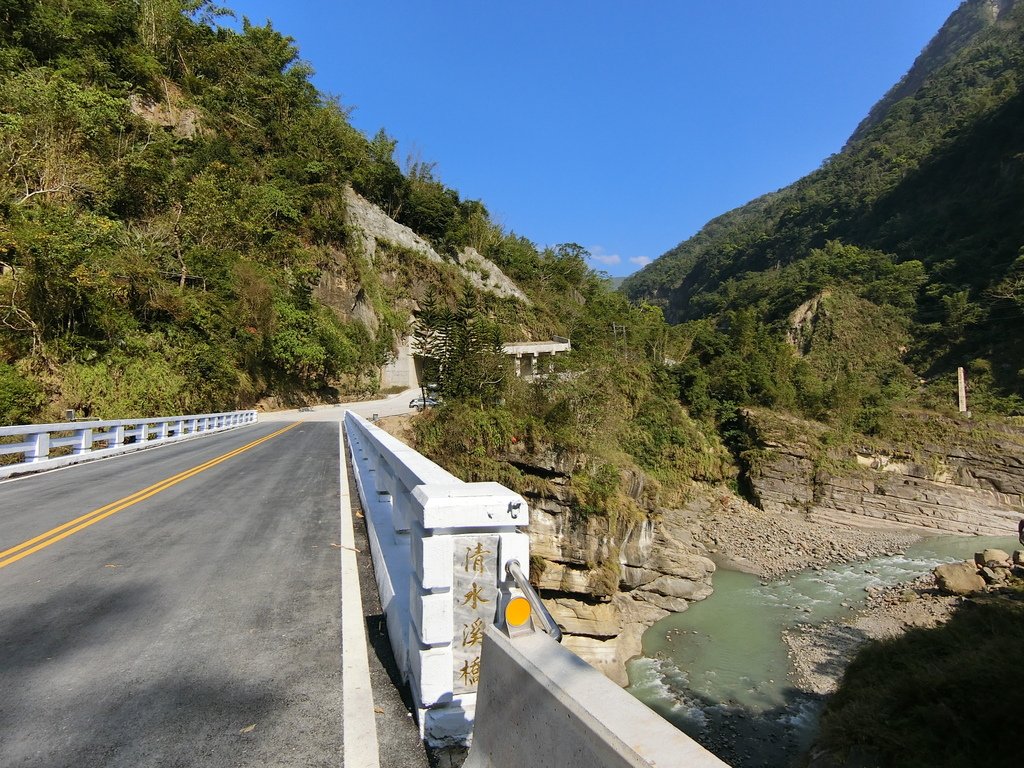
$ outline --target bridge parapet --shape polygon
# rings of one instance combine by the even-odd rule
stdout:
[[[421,736],[434,747],[473,742],[465,768],[506,768],[515,764],[574,768],[686,765],[695,768],[724,768],[728,766],[555,640],[559,633],[522,573],[520,564],[529,562],[528,536],[519,528],[528,524],[527,504],[520,496],[496,483],[464,483],[365,419],[347,411],[345,425],[352,465],[365,515],[378,587],[396,660],[415,701]],[[513,596],[525,596],[536,617],[505,620],[504,610]],[[514,588],[517,577],[527,594]]]
[[[20,460],[0,466],[0,480],[19,473],[39,471],[146,448],[256,423],[259,415],[253,410],[209,414],[185,415],[144,419],[100,420],[0,427],[0,456],[20,456]]]
[[[558,766],[562,768],[636,768],[656,766],[685,766],[689,768],[730,768],[726,764],[581,659],[540,631],[510,638],[492,626],[486,632],[483,657],[484,672],[477,711],[478,719],[471,750],[463,768],[507,768],[511,766]]]
[[[529,562],[528,536],[519,529],[528,524],[528,507],[522,496],[494,482],[465,483],[387,433],[350,411],[345,414],[345,425],[354,474],[366,519],[378,588],[396,661],[413,695],[422,737],[433,747],[467,743],[471,732],[479,681],[484,626],[493,625],[510,596],[519,593],[505,567],[509,561]]]

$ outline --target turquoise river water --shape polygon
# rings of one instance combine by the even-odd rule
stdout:
[[[629,664],[630,692],[693,737],[735,766],[786,766],[813,738],[822,702],[794,690],[783,631],[799,624],[814,624],[838,618],[864,604],[867,588],[908,582],[944,562],[971,559],[974,553],[991,546],[1010,551],[1020,547],[1015,536],[995,538],[943,536],[922,540],[902,554],[796,573],[773,583],[745,573],[719,569],[714,575],[714,593],[708,599],[691,605],[687,611],[666,617],[648,630],[643,637],[643,656]]]

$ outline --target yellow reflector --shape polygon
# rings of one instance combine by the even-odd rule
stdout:
[[[520,627],[530,620],[531,612],[529,601],[522,597],[514,597],[507,605],[505,609],[505,618],[508,625],[514,627]]]

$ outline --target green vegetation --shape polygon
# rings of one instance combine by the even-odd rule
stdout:
[[[416,419],[417,446],[466,480],[498,480],[520,491],[545,493],[533,477],[525,477],[516,466],[531,458],[556,465],[563,474],[571,474],[572,505],[580,514],[609,516],[613,524],[635,520],[656,503],[671,503],[694,478],[715,481],[731,476],[731,459],[716,437],[713,425],[694,422],[683,408],[666,359],[683,356],[686,339],[666,325],[659,310],[648,305],[633,306],[585,266],[585,251],[572,244],[540,252],[528,249],[522,241],[506,241],[502,268],[531,290],[531,296],[552,302],[532,310],[546,318],[548,332],[572,338],[573,353],[554,357],[554,374],[525,381],[510,375],[489,375],[501,369],[486,355],[460,354],[461,366],[452,366],[436,331],[438,320],[466,315],[463,308],[437,308],[438,298],[430,296],[422,302],[416,337],[425,348],[440,347],[436,376],[446,403]],[[644,500],[632,499],[625,491],[627,473],[641,473],[650,479]],[[462,381],[474,382],[475,389],[464,389]],[[451,339],[462,333],[447,332]]]
[[[104,418],[249,407],[265,398],[296,402],[376,391],[379,369],[411,330],[446,405],[417,423],[422,448],[465,477],[543,486],[515,468],[516,454],[548,455],[573,472],[571,491],[579,513],[633,520],[660,495],[672,499],[694,477],[717,479],[730,474],[729,461],[711,427],[694,424],[682,407],[666,359],[683,359],[686,336],[670,330],[658,308],[631,305],[586,266],[587,251],[572,243],[543,249],[492,222],[485,206],[443,185],[431,163],[410,159],[403,172],[394,159],[395,141],[382,130],[369,139],[349,125],[347,108],[317,91],[293,41],[268,26],[222,24],[227,13],[206,0],[10,0],[0,10],[0,423],[55,419],[66,408]],[[347,185],[428,240],[444,259],[472,247],[517,283],[527,303],[475,289],[453,261],[441,264],[391,243],[379,242],[371,255],[344,222]],[[554,375],[527,383],[513,376],[501,343],[557,335],[572,338],[573,353],[558,358]],[[648,474],[647,499],[635,500],[624,492],[629,472]]]
[[[344,189],[347,184],[432,241],[443,255],[471,245],[484,253],[520,251],[536,259],[536,249],[494,226],[480,202],[465,201],[435,178],[430,164],[412,163],[404,175],[393,158],[395,142],[382,131],[369,140],[349,124],[345,107],[317,92],[291,38],[243,20],[239,30],[218,24],[226,12],[204,0],[14,0],[0,5],[0,386],[0,424],[55,416],[65,407],[104,417],[245,407],[267,396],[299,400],[372,390],[409,317],[390,296],[408,289],[383,282],[344,228]],[[321,290],[326,275],[363,297],[375,315],[372,322],[352,317],[351,306],[326,305]]]
[[[627,280],[622,288],[629,297],[661,305],[671,321],[689,323],[700,363],[709,363],[719,353],[738,359],[751,353],[751,336],[731,330],[737,316],[752,313],[741,324],[756,329],[755,371],[740,371],[725,360],[702,374],[692,363],[683,375],[686,396],[700,412],[729,412],[729,403],[747,403],[797,409],[849,428],[874,432],[886,429],[886,408],[918,405],[935,398],[908,385],[919,377],[951,399],[950,379],[958,365],[968,366],[973,410],[1006,415],[1024,413],[1024,339],[1006,331],[1023,323],[1024,225],[1018,213],[1024,203],[1024,140],[1018,128],[1024,118],[1024,52],[1019,33],[1024,17],[1024,4],[1014,3],[993,23],[983,2],[968,2],[957,11],[906,79],[879,104],[843,151],[805,179],[713,220],[702,231]],[[792,332],[790,314],[821,295],[831,293],[830,323],[852,310],[861,315],[824,348],[824,329],[816,327],[815,352],[795,337],[802,359],[788,361],[777,345]],[[853,338],[862,330],[896,353],[880,360],[884,349],[861,345]],[[862,300],[852,307],[850,294]]]
[[[770,407],[829,424],[837,435],[889,435],[896,424],[898,411],[917,396],[917,382],[904,358],[910,339],[907,320],[900,310],[920,265],[913,262],[895,267],[879,252],[866,251],[832,241],[805,260],[791,266],[789,277],[773,277],[777,291],[793,291],[802,301],[799,321],[787,326],[786,336],[759,316],[757,301],[742,309],[724,311],[720,318],[692,321],[682,326],[682,332],[689,335],[689,353],[676,369],[681,395],[695,415],[707,417],[719,425],[725,439],[743,451],[744,430],[736,418],[740,406]]]
[[[1020,639],[1024,634],[1024,590],[1019,588],[973,598],[961,606],[947,624],[935,629],[912,629],[899,638],[871,643],[860,651],[847,670],[840,689],[830,700],[822,720],[819,744],[844,763],[859,758],[881,767],[936,766],[958,767],[975,763],[983,754],[1015,754],[1019,749],[1019,712],[1003,701],[1006,692],[1019,690],[1024,683],[1024,668],[1020,661]]]
[[[423,361],[423,381],[437,387],[440,396],[451,399],[473,399],[482,403],[495,404],[500,398],[503,384],[509,375],[511,364],[503,352],[502,328],[497,321],[481,312],[475,292],[468,289],[460,296],[456,307],[450,308],[440,302],[431,285],[421,303],[413,336],[414,344]]]

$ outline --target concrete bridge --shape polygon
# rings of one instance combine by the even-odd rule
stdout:
[[[503,352],[512,360],[515,376],[530,379],[552,373],[554,368],[554,358],[571,350],[571,339],[555,335],[551,340],[542,342],[524,342],[503,344]],[[414,388],[423,385],[423,358],[413,346],[413,341],[406,339],[398,348],[394,360],[381,369],[381,381],[383,386],[388,387],[398,386]]]
[[[258,416],[253,411],[137,421],[74,423],[0,428],[0,476],[13,478],[0,483],[0,761],[3,766],[274,765],[427,766],[420,739],[435,747],[473,742],[465,765],[476,768],[522,764],[572,766],[720,766],[725,765],[557,643],[557,631],[523,574],[529,564],[528,508],[523,498],[496,483],[463,483],[362,417],[405,412],[409,392],[384,401]]]

